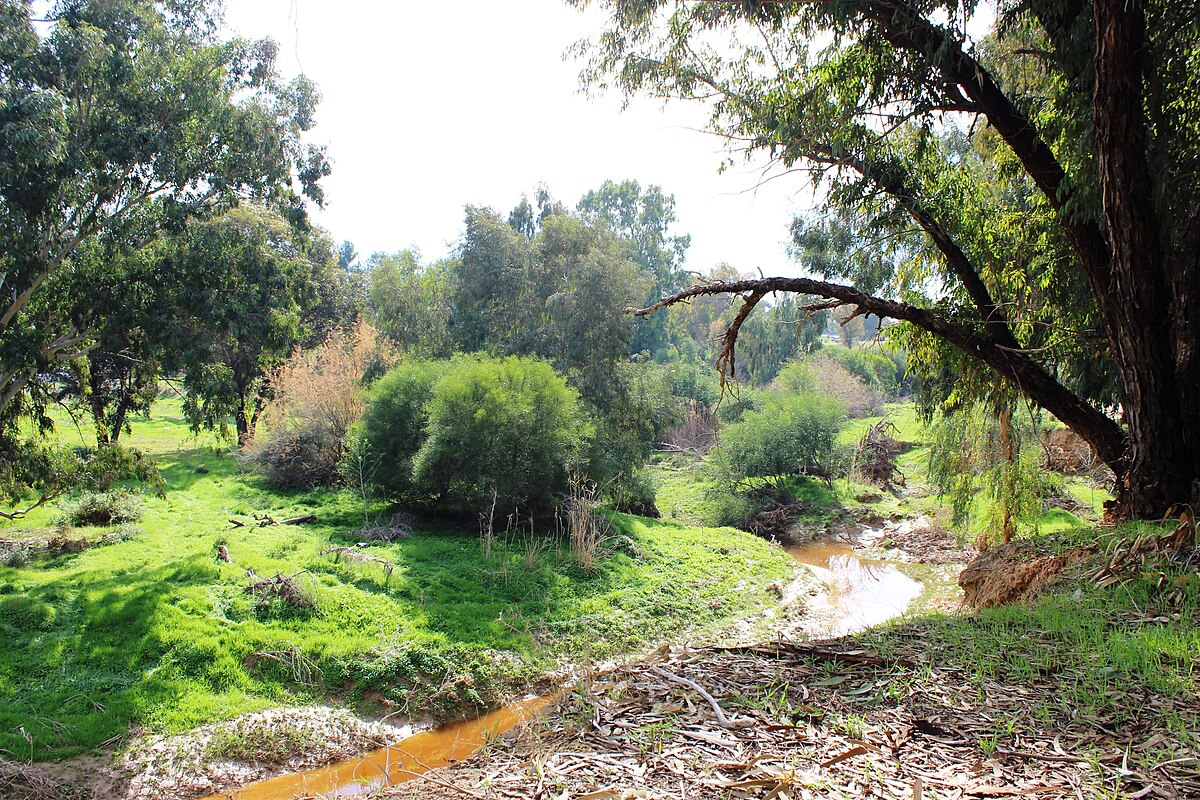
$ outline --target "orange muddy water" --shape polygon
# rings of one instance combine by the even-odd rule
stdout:
[[[378,786],[401,783],[429,770],[470,756],[487,742],[537,713],[552,698],[538,697],[494,711],[476,719],[458,722],[408,737],[395,745],[370,752],[350,760],[257,782],[236,790],[213,795],[208,800],[292,800],[305,797],[351,797],[361,795]]]
[[[458,722],[411,736],[398,743],[347,761],[257,782],[236,790],[211,796],[205,800],[292,800],[309,797],[349,797],[363,795],[375,787],[403,782],[432,769],[470,756],[491,739],[534,715],[552,699],[541,696],[495,711],[476,719]],[[888,562],[860,557],[850,543],[836,540],[820,540],[786,548],[795,560],[811,567],[826,584],[828,591],[814,599],[813,623],[805,628],[810,635],[832,637],[858,631],[900,615],[921,591],[921,584],[904,575]]]
[[[814,622],[805,628],[811,636],[835,637],[863,630],[903,614],[909,605],[921,592],[922,584],[908,577],[887,561],[866,558],[858,554],[849,542],[825,539],[786,548],[795,560],[811,567],[827,585],[827,591],[816,598],[812,609]]]

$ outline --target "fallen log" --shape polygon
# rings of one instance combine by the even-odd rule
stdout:
[[[282,520],[276,520],[268,514],[254,514],[254,526],[259,527],[286,525],[295,525],[316,522],[318,518],[316,514],[308,514],[289,518]],[[228,518],[231,525],[236,528],[247,527],[250,523],[234,518]]]

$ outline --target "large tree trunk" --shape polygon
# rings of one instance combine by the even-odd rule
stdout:
[[[1118,517],[1163,517],[1172,504],[1194,501],[1194,485],[1200,476],[1197,467],[1195,402],[1182,403],[1200,387],[1180,385],[1176,367],[1195,370],[1188,357],[1197,332],[1175,328],[1172,289],[1196,290],[1171,281],[1168,272],[1168,248],[1153,187],[1159,185],[1152,177],[1146,152],[1147,135],[1142,105],[1147,68],[1145,18],[1141,0],[1095,0],[1095,64],[1094,123],[1098,166],[1111,253],[1108,285],[1096,294],[1105,319],[1114,359],[1123,379],[1124,420],[1128,429],[1128,448],[1113,511]]]

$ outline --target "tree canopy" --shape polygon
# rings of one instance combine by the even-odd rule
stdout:
[[[1196,345],[1200,309],[1200,130],[1200,100],[1194,80],[1200,55],[1200,33],[1190,5],[1174,0],[1152,2],[1025,0],[1001,3],[989,34],[974,40],[967,32],[981,10],[975,4],[913,3],[908,0],[849,0],[745,3],[606,0],[610,24],[588,49],[584,79],[594,86],[711,102],[711,127],[748,151],[769,154],[787,168],[807,171],[826,192],[826,215],[797,224],[796,246],[817,278],[767,278],[691,287],[646,310],[709,293],[738,292],[746,303],[727,339],[729,353],[748,311],[773,290],[813,294],[867,313],[909,323],[896,333],[915,345],[910,367],[958,371],[958,393],[986,397],[1006,392],[1023,394],[1084,436],[1118,477],[1117,513],[1160,517],[1173,503],[1200,501],[1200,349]],[[1119,421],[1107,413],[1114,396],[1104,375],[1116,376]]]
[[[322,149],[303,143],[303,134],[313,126],[317,91],[306,77],[284,83],[276,69],[276,45],[269,41],[221,40],[218,35],[219,3],[168,0],[61,0],[50,10],[44,33],[32,19],[32,5],[20,0],[0,0],[0,315],[0,412],[7,415],[37,375],[91,348],[90,333],[71,326],[70,318],[52,303],[38,303],[53,275],[72,266],[71,259],[87,241],[100,241],[129,251],[140,248],[163,232],[177,231],[191,218],[212,214],[249,197],[286,210],[295,218],[303,215],[302,195],[319,204],[323,199],[319,181],[329,169]]]

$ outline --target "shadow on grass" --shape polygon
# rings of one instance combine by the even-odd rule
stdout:
[[[199,557],[117,576],[97,571],[83,572],[57,582],[24,588],[21,593],[0,602],[23,606],[24,614],[0,613],[0,633],[7,643],[0,656],[4,690],[0,695],[0,750],[34,760],[72,755],[124,734],[129,724],[140,722],[151,708],[178,698],[187,680],[205,680],[220,663],[194,657],[205,642],[205,636],[164,638],[162,613],[179,602],[178,587],[211,580],[216,572]]]

